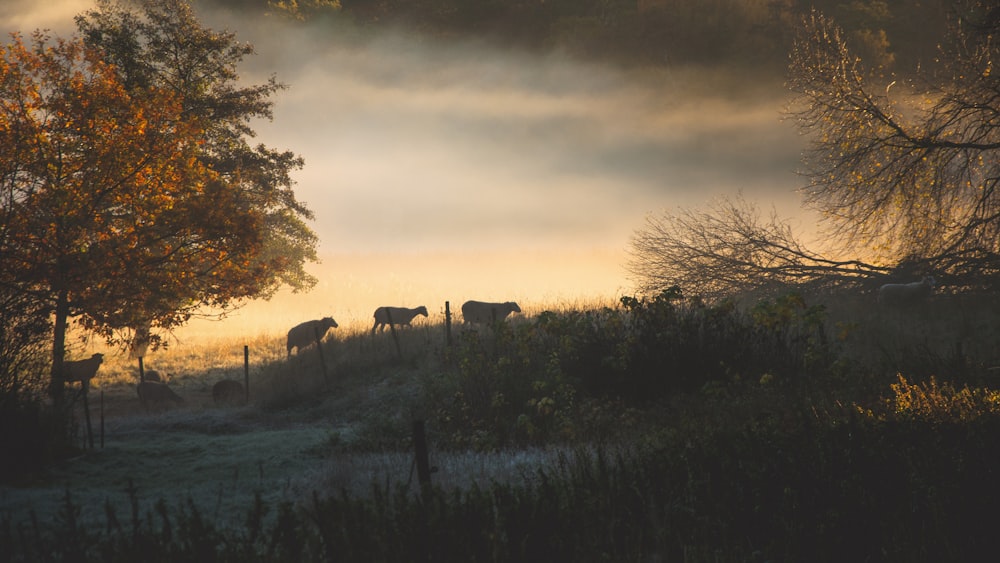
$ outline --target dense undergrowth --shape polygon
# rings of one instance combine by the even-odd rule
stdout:
[[[417,493],[403,487],[375,485],[367,496],[327,490],[297,505],[248,503],[244,528],[216,526],[191,503],[169,506],[161,502],[152,513],[121,515],[110,509],[100,529],[79,524],[70,493],[57,522],[0,521],[0,561],[303,561],[989,561],[992,504],[1000,492],[995,467],[1000,466],[1000,393],[994,391],[996,318],[991,301],[961,308],[947,297],[912,311],[878,311],[836,300],[811,304],[794,294],[742,307],[727,303],[709,305],[684,298],[677,290],[649,299],[624,298],[618,306],[544,312],[489,328],[455,332],[452,346],[427,346],[427,333],[413,332],[423,345],[405,349],[404,358],[373,359],[371,336],[359,335],[329,344],[337,362],[336,392],[345,393],[354,380],[391,365],[413,374],[412,411],[425,414],[431,440],[441,448],[488,450],[559,444],[568,452],[557,463],[537,470],[520,484],[501,482],[457,490],[434,484]],[[395,429],[376,439],[384,424],[352,443],[332,447],[409,447],[406,430]],[[295,402],[286,396],[273,409]]]

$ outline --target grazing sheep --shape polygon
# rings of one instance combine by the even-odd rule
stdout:
[[[99,353],[94,353],[91,358],[85,360],[69,361],[64,361],[62,371],[64,381],[69,382],[75,382],[79,381],[85,385],[89,384],[90,379],[94,377],[99,367],[103,361],[103,354]]]
[[[143,376],[143,381],[161,382],[165,383],[165,379],[161,376],[157,370],[150,369],[144,371]]]
[[[152,410],[161,410],[169,407],[171,402],[181,404],[185,401],[164,383],[151,381],[141,381],[137,387],[137,393],[141,404],[147,411]]]
[[[379,329],[384,329],[388,325],[402,325],[409,326],[413,318],[419,314],[425,317],[429,316],[425,306],[420,306],[412,309],[403,307],[380,307],[375,310],[374,315],[375,323],[372,329],[373,334]]]
[[[908,305],[918,303],[927,300],[933,292],[936,281],[932,276],[926,276],[921,281],[902,284],[886,284],[881,286],[878,291],[878,303],[886,305]]]
[[[326,317],[322,319],[307,321],[296,326],[289,330],[287,336],[287,350],[289,357],[293,348],[297,348],[297,353],[307,346],[323,338],[329,329],[338,327],[338,325],[332,317]]]
[[[516,302],[495,303],[475,301],[467,301],[461,306],[464,324],[487,324],[497,321],[502,321],[513,312],[522,312]]]
[[[235,405],[242,404],[246,398],[244,386],[239,381],[233,380],[223,380],[216,383],[213,387],[212,392],[213,400],[216,405]]]

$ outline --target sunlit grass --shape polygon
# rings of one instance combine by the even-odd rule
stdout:
[[[820,339],[809,308],[795,309],[787,322],[806,323],[807,332],[724,307],[699,309],[607,299],[537,305],[527,301],[502,329],[452,327],[455,344],[448,348],[442,316],[420,319],[412,326],[374,334],[361,323],[330,330],[323,342],[286,358],[283,332],[201,339],[150,353],[146,366],[168,374],[187,404],[164,413],[142,413],[133,390],[138,367],[119,354],[110,356],[95,386],[112,402],[132,408],[109,408],[107,446],[52,470],[47,486],[0,493],[7,509],[22,516],[30,507],[49,518],[59,511],[67,482],[83,509],[80,519],[101,524],[102,499],[110,499],[120,515],[128,512],[130,478],[147,513],[158,496],[179,507],[189,498],[212,521],[240,526],[240,511],[258,494],[271,507],[286,501],[314,515],[316,499],[348,498],[385,508],[385,492],[409,484],[404,498],[418,496],[411,433],[413,420],[426,420],[434,485],[490,501],[466,508],[489,519],[509,501],[526,502],[566,519],[596,502],[636,495],[638,514],[612,513],[631,529],[650,524],[645,514],[662,514],[670,526],[643,528],[642,534],[672,535],[686,546],[740,546],[747,536],[762,545],[784,537],[768,554],[805,553],[819,540],[828,548],[844,545],[859,515],[883,522],[902,517],[896,549],[909,544],[906,529],[924,521],[925,502],[941,514],[966,514],[977,503],[969,491],[992,486],[992,432],[998,416],[989,330],[962,330],[962,326],[991,326],[992,305],[960,309],[942,299],[932,310],[889,315],[858,299],[829,304]],[[243,347],[250,349],[250,405],[220,408],[212,404],[210,386],[221,378],[243,379]],[[578,452],[597,453],[608,444],[629,452],[652,451],[652,457],[587,464]],[[720,366],[724,346],[742,346],[741,333],[751,338],[745,354]],[[935,530],[950,535],[976,521],[948,521]],[[639,384],[643,369],[650,372],[641,393],[621,395]],[[582,526],[609,515],[603,508],[580,520]],[[790,356],[775,369],[765,363],[781,353]],[[739,539],[719,539],[718,529],[733,529]],[[691,536],[692,514],[705,526]],[[638,322],[616,323],[628,310]],[[674,377],[683,387],[657,387]],[[599,385],[594,391],[582,385],[586,376]],[[842,337],[839,323],[856,323]]]
[[[182,327],[166,337],[166,346],[148,352],[143,361],[143,368],[155,370],[177,384],[209,374],[232,374],[244,368],[244,347],[248,347],[250,367],[254,369],[285,359],[285,326],[247,336],[240,334],[245,325],[235,326],[231,320],[216,321],[215,336],[205,336],[203,327],[192,336]],[[355,319],[330,330],[324,340],[340,343],[338,363],[349,364],[359,358],[395,354],[391,331],[386,329],[373,336],[369,319]],[[94,382],[95,388],[136,383],[139,376],[139,361],[128,357],[124,350],[108,346],[93,337],[84,344],[71,347],[70,358],[79,359],[99,351],[106,356]],[[409,348],[430,348],[445,341],[445,310],[443,302],[437,309],[431,308],[430,318],[417,316],[410,327],[397,327],[396,333]],[[591,310],[617,306],[614,298],[581,298],[549,303],[522,303],[522,313],[512,315],[509,320],[516,323],[545,311],[563,312]],[[451,304],[452,331],[462,330],[460,304]]]
[[[245,361],[244,346],[249,350],[249,364],[254,367],[283,358],[285,354],[284,338],[273,334],[261,334],[251,338],[222,337],[201,339],[195,343],[178,344],[174,343],[148,353],[143,362],[143,370],[154,370],[175,384],[182,385],[189,380],[221,375],[231,375],[236,372],[242,373]],[[127,352],[104,345],[94,345],[91,350],[105,354],[104,360],[93,383],[97,389],[111,386],[136,383],[139,379],[139,361],[128,357]]]

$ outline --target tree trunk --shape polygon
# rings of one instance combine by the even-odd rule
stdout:
[[[69,312],[68,292],[62,289],[58,295],[56,303],[53,336],[53,358],[49,393],[57,413],[61,411],[65,401],[65,382],[62,376],[62,370],[65,354],[65,344]]]

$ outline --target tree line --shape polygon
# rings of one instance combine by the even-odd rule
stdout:
[[[1000,84],[992,68],[998,54],[994,38],[1000,27],[1000,13],[994,3],[969,0],[955,4],[949,12],[947,32],[934,63],[916,66],[907,74],[890,73],[879,61],[857,55],[843,27],[831,16],[815,10],[805,15],[791,51],[787,83],[794,97],[786,116],[795,121],[809,142],[804,160],[806,206],[820,214],[824,249],[812,249],[798,238],[784,218],[762,216],[757,207],[738,198],[720,201],[708,210],[689,210],[654,217],[634,235],[630,267],[642,290],[652,291],[678,284],[718,297],[744,291],[798,288],[869,288],[886,281],[913,281],[930,274],[955,291],[995,291],[1000,270],[1000,214],[997,115]]]

